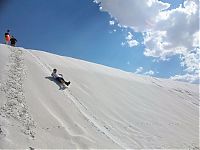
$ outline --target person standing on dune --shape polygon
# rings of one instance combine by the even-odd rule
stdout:
[[[9,34],[10,30],[6,30],[8,31],[5,33],[5,43],[8,44],[9,44],[10,40],[10,32]]]
[[[15,36],[12,36],[10,40],[11,44],[11,46],[14,46],[15,48],[17,40],[13,37]]]

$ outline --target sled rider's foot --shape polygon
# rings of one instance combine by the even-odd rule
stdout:
[[[70,81],[64,83],[68,86],[70,83]]]

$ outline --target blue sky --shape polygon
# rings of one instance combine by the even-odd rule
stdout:
[[[99,11],[99,6],[90,0],[12,0],[6,1],[0,1],[0,31],[3,39],[4,32],[8,29],[10,29],[12,34],[17,38],[18,41],[17,46],[33,49],[37,49],[61,55],[68,56],[97,63],[131,72],[135,72],[137,68],[142,66],[145,71],[153,70],[156,73],[152,76],[167,78],[174,75],[183,73],[183,69],[180,65],[179,55],[171,57],[169,61],[165,61],[153,62],[154,57],[147,57],[143,55],[145,45],[141,44],[134,47],[130,47],[127,45],[122,46],[121,43],[124,42],[128,32],[132,33],[137,41],[142,42],[143,40],[141,33],[136,33],[129,29],[124,29],[120,28],[116,25],[112,26],[108,23],[112,19],[108,13]],[[183,3],[183,0],[178,0],[174,1],[168,0],[162,0],[165,2],[172,3],[170,9],[176,8]],[[113,31],[115,28],[116,32]]]

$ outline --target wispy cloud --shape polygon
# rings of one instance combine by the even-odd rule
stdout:
[[[155,72],[151,70],[148,71],[143,74],[146,75],[150,75],[151,76],[155,74]]]
[[[139,67],[139,69],[138,67],[134,73],[138,74],[142,72],[143,72],[143,67]]]

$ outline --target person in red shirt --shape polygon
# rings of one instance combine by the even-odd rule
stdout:
[[[6,44],[9,44],[10,40],[10,32],[9,34],[10,30],[6,30],[8,31],[5,33],[5,40]]]

